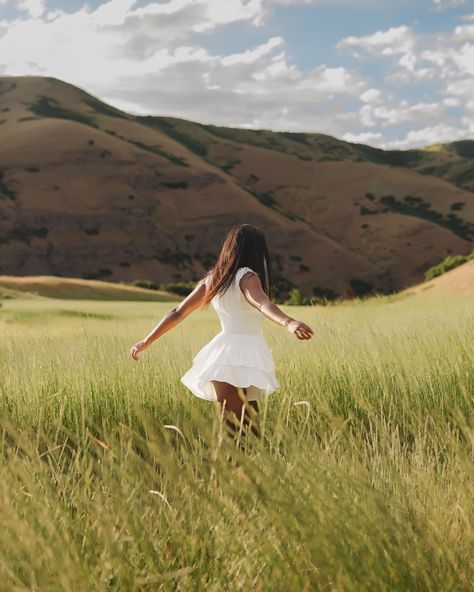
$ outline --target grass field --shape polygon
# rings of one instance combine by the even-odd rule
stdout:
[[[195,398],[179,381],[196,353],[220,328],[212,309],[194,314],[159,340],[137,362],[128,357],[129,348],[149,331],[172,305],[168,303],[84,301],[23,298],[4,300],[0,313],[1,464],[0,473],[0,587],[2,591],[176,590],[181,591],[434,591],[471,591],[474,578],[473,478],[474,300],[466,297],[420,295],[406,298],[381,298],[329,307],[282,308],[311,325],[316,334],[312,341],[300,341],[267,321],[264,332],[274,355],[281,388],[262,404],[263,437],[243,453],[233,447],[221,431],[213,403]]]

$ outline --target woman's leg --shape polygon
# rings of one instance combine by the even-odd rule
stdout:
[[[258,404],[256,400],[251,401],[246,401],[250,408],[248,412],[250,419],[253,423],[252,432],[256,435],[260,437],[259,410]],[[244,389],[244,390],[246,394],[246,389]]]
[[[246,429],[249,427],[254,435],[260,436],[258,408],[257,401],[248,401],[246,389],[240,389],[229,383],[213,380],[217,398],[220,407],[224,409],[226,423],[234,433],[239,431],[241,422]]]

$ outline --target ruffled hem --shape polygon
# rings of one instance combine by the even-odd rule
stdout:
[[[194,366],[181,378],[181,382],[190,389],[193,394],[201,398],[208,400],[217,400],[215,389],[211,381],[216,380],[229,383],[237,387],[246,388],[248,401],[258,400],[274,392],[280,385],[272,371],[266,371],[253,367],[238,365],[229,365],[215,364],[204,370],[199,370]]]
[[[198,397],[209,400],[217,400],[214,386],[211,381],[216,380],[229,383],[237,387],[246,388],[248,400],[257,400],[271,393],[280,386],[275,375],[275,366],[270,349],[262,334],[243,334],[220,332],[194,356],[192,366],[180,380],[186,386]]]

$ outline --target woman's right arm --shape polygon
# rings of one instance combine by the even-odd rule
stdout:
[[[289,332],[294,334],[299,340],[309,339],[313,336],[314,332],[308,325],[289,316],[280,309],[277,305],[272,302],[264,291],[259,276],[254,273],[246,272],[240,281],[240,288],[247,301],[269,319],[279,325],[286,327]]]
[[[193,291],[189,294],[180,302],[170,310],[147,336],[131,348],[130,353],[131,357],[138,361],[138,354],[142,351],[147,348],[162,335],[172,329],[194,311],[202,307],[206,293],[206,285],[204,277],[197,284]]]

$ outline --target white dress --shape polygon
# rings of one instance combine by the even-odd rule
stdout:
[[[275,374],[275,366],[270,349],[263,335],[262,328],[263,315],[247,301],[240,288],[240,280],[245,273],[253,270],[248,267],[241,267],[237,271],[232,283],[224,293],[215,295],[211,302],[220,319],[222,330],[195,355],[192,366],[181,378],[181,382],[191,390],[194,395],[207,400],[217,400],[215,389],[211,380],[223,381],[238,387],[246,387],[248,401],[258,400],[271,393],[280,386]]]

